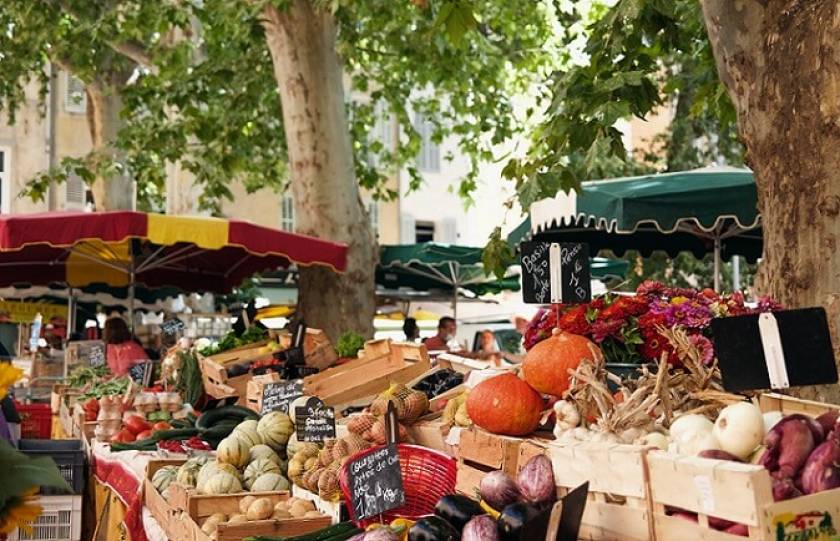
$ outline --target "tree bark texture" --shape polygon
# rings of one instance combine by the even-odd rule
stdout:
[[[371,336],[375,311],[374,276],[377,253],[376,245],[355,177],[351,141],[345,112],[341,62],[335,50],[336,30],[332,15],[328,11],[316,9],[311,0],[292,0],[282,12],[270,4],[264,10],[264,26],[280,94],[290,164],[291,188],[295,206],[296,231],[349,245],[346,273],[338,274],[319,266],[300,269],[298,309],[308,325],[324,329],[334,341],[342,331],[350,330]]]
[[[121,85],[108,77],[96,80],[87,86],[88,104],[88,123],[90,128],[93,151],[97,159],[111,159],[118,163],[124,163],[123,156],[113,145],[122,124],[120,116],[122,109],[122,101],[120,93]],[[126,170],[109,175],[98,175],[92,186],[95,207],[97,211],[133,209],[135,186]]]
[[[840,4],[835,0],[702,0],[703,12],[719,73],[737,110],[739,130],[747,149],[747,160],[755,174],[764,233],[761,292],[772,295],[787,307],[822,306],[826,308],[835,348],[835,359],[840,358],[840,258],[840,122]],[[840,403],[840,385],[795,390],[799,396]]]

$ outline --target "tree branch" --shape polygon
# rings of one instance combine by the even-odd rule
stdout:
[[[127,40],[122,42],[107,41],[108,45],[115,51],[130,59],[142,67],[149,68],[153,68],[153,62],[145,47],[139,42],[135,40]]]

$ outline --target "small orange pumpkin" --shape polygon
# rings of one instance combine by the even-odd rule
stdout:
[[[468,415],[475,425],[492,433],[513,436],[523,436],[532,433],[538,427],[544,403],[541,396],[523,380],[511,373],[495,376],[483,381],[470,391],[466,404]]]
[[[542,393],[562,397],[564,392],[569,388],[569,370],[575,370],[583,360],[603,360],[603,355],[598,346],[582,335],[560,332],[536,344],[526,355],[522,365],[522,369],[525,380],[532,387]]]

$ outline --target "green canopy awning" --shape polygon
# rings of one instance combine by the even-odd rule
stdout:
[[[478,296],[508,290],[517,292],[520,288],[519,274],[512,274],[501,280],[485,273],[481,258],[482,248],[430,243],[383,246],[380,252],[380,260],[376,272],[376,282],[378,286],[392,290],[406,288],[418,291],[430,291],[434,290],[449,292],[453,297],[453,303],[458,290],[467,290]],[[625,277],[629,265],[627,261],[602,258],[592,258],[591,263],[591,274],[593,278],[604,279]]]
[[[690,171],[584,182],[580,193],[563,194],[534,203],[530,208],[529,224],[522,223],[509,237],[510,242],[517,243],[531,238],[559,242],[587,242],[592,253],[608,249],[620,255],[629,250],[637,250],[646,256],[659,249],[673,256],[687,250],[699,258],[709,253],[714,253],[717,269],[721,257],[727,259],[734,255],[742,255],[752,262],[761,257],[763,243],[755,182],[751,170],[726,167],[709,167]]]

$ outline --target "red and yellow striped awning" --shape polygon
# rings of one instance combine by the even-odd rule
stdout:
[[[132,282],[150,287],[176,287],[185,291],[228,292],[251,275],[295,264],[300,266],[321,265],[340,272],[346,267],[346,245],[269,228],[244,221],[204,217],[167,215],[127,211],[98,213],[56,213],[0,216],[0,287],[22,284],[37,285],[64,283],[74,288],[100,283],[112,286],[124,286]]]

